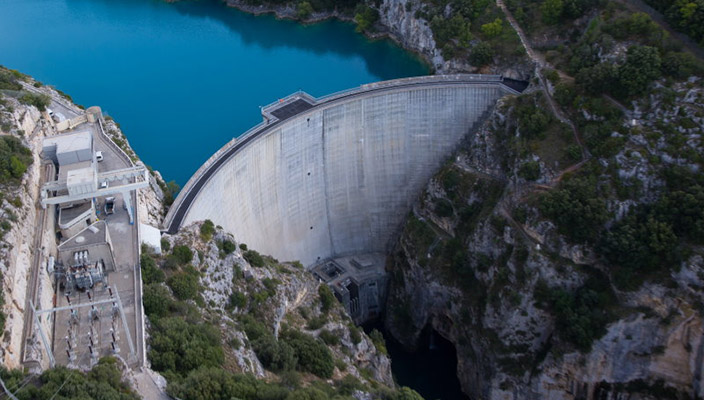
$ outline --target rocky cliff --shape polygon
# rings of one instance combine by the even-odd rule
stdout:
[[[218,228],[211,237],[204,239],[200,228],[203,224],[195,224],[180,230],[176,236],[164,236],[168,247],[186,245],[195,253],[191,263],[201,272],[200,282],[205,313],[218,316],[218,324],[221,330],[226,353],[226,368],[243,373],[250,373],[260,378],[271,379],[277,376],[262,364],[253,344],[254,339],[248,336],[246,325],[242,321],[252,315],[278,337],[282,329],[291,329],[324,339],[332,351],[334,358],[338,360],[333,378],[338,379],[351,375],[364,382],[378,382],[389,387],[394,387],[389,358],[378,350],[370,338],[355,326],[336,300],[329,311],[321,306],[320,283],[298,263],[279,263],[269,257],[259,255],[245,246],[234,247],[235,237]],[[330,333],[336,338],[330,343]]]
[[[633,105],[634,109],[650,109],[636,125],[611,134],[623,144],[614,154],[596,156],[593,160],[569,167],[570,136],[555,119],[543,129],[548,133],[541,138],[525,138],[528,129],[517,112],[529,98],[541,109],[541,94],[533,92],[499,105],[487,125],[470,137],[462,150],[428,185],[405,226],[393,253],[386,323],[388,331],[410,349],[415,346],[422,330],[430,327],[455,344],[458,356],[458,375],[464,391],[474,399],[522,399],[625,398],[638,399],[703,397],[702,372],[704,298],[702,294],[704,268],[701,246],[670,242],[673,247],[684,249],[680,258],[653,271],[643,265],[624,282],[620,275],[624,269],[605,249],[631,211],[649,206],[667,196],[667,171],[681,167],[698,172],[701,154],[700,127],[681,131],[690,138],[680,149],[669,146],[657,134],[660,118],[675,121],[678,113],[695,118],[702,89],[697,79],[673,86],[668,92],[675,107],[663,107],[661,92]],[[574,240],[583,221],[576,219],[566,228],[558,216],[550,215],[549,201],[561,196],[572,196],[572,207],[580,207],[570,186],[593,178],[587,186],[601,190],[589,207],[580,209],[576,217],[595,212],[603,199],[605,218],[598,218],[602,241]],[[584,111],[587,119],[600,120]]]
[[[2,223],[2,235],[0,235],[0,271],[2,275],[2,287],[4,328],[0,345],[1,364],[12,369],[21,366],[21,346],[30,266],[36,253],[47,257],[55,245],[52,240],[46,238],[42,244],[28,239],[36,236],[36,227],[40,222],[40,213],[36,206],[38,201],[40,176],[44,170],[39,156],[42,138],[51,133],[50,123],[46,114],[41,112],[34,106],[23,103],[12,97],[0,95],[0,118],[3,122],[2,135],[17,138],[31,151],[30,158],[32,162],[20,178],[7,180],[7,176],[3,176],[2,193],[0,200],[0,219]],[[40,298],[40,306],[50,306],[52,293],[48,292]],[[39,277],[41,287],[52,287],[45,271]],[[32,80],[24,77],[31,84]]]

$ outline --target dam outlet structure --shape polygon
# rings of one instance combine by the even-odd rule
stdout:
[[[236,239],[259,251],[287,261],[298,260],[311,269],[329,260],[365,255],[365,261],[351,260],[347,265],[373,265],[383,274],[383,256],[418,196],[433,175],[456,149],[460,141],[486,118],[500,97],[521,92],[527,84],[498,76],[462,74],[408,78],[370,84],[316,99],[300,91],[262,108],[263,122],[221,148],[193,175],[178,196],[165,218],[165,230],[173,234],[183,225],[207,219],[233,233]],[[351,271],[340,264],[316,273],[327,282]],[[336,292],[340,299],[347,294]]]

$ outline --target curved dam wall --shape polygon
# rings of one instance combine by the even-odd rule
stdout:
[[[327,258],[363,253],[383,252],[407,215],[420,192],[461,140],[484,118],[500,96],[516,92],[504,84],[500,77],[461,76],[457,79],[425,77],[364,86],[354,91],[318,100],[301,92],[263,110],[263,114],[269,122],[228,144],[208,161],[187,184],[167,216],[166,223],[170,232],[193,221],[209,219],[233,233],[238,240],[259,251],[282,260],[300,260],[305,266]]]

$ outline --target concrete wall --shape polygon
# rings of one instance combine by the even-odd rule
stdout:
[[[261,252],[273,255],[281,260],[299,260],[307,266],[321,259],[354,254],[385,251],[388,242],[396,233],[423,187],[465,136],[505,92],[499,84],[468,84],[399,89],[355,97],[315,108],[292,118],[254,140],[227,161],[209,180],[201,190],[186,214],[183,224],[208,219],[232,232],[238,240]]]

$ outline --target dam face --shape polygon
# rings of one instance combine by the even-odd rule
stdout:
[[[165,220],[170,233],[190,222],[209,219],[233,233],[236,239],[261,252],[282,260],[299,260],[307,266],[325,259],[363,253],[384,252],[428,181],[467,134],[480,123],[501,96],[515,92],[495,76],[462,75],[458,76],[412,78],[364,86],[357,90],[317,100],[301,92],[262,110],[269,121],[230,143],[213,156],[191,179],[175,202]]]

